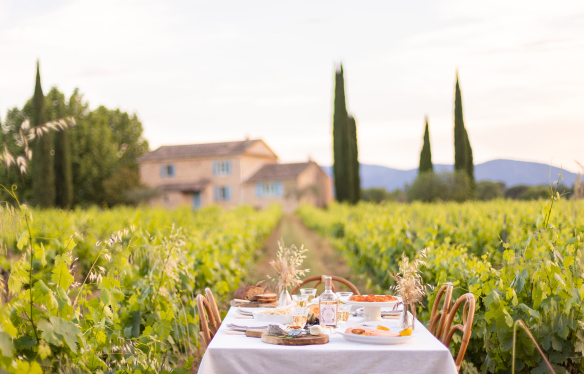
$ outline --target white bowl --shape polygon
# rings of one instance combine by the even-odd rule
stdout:
[[[253,312],[253,314],[254,320],[259,321],[271,323],[287,324],[291,324],[293,322],[293,318],[292,314],[284,315],[272,315],[264,314],[256,312]]]

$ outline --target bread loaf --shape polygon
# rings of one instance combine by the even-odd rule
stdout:
[[[256,295],[258,295],[264,293],[265,288],[260,286],[256,286],[250,285],[248,286],[244,286],[237,289],[234,295],[235,300],[236,299],[248,300],[255,301],[256,299]]]

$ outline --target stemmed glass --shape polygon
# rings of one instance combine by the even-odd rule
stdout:
[[[309,296],[307,295],[292,295],[292,301],[293,301],[300,307],[306,307],[307,305]]]
[[[300,291],[301,295],[307,295],[308,297],[308,303],[310,303],[316,296],[316,291],[318,291],[314,288],[301,288]]]

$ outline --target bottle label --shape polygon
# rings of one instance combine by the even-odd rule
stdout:
[[[329,325],[336,326],[337,322],[337,305],[335,304],[328,305],[324,304],[321,304],[320,306],[321,324],[324,325],[331,326]]]

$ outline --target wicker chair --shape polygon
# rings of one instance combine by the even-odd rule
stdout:
[[[222,322],[218,308],[216,301],[212,292],[210,288],[206,287],[208,288],[205,288],[205,295],[211,307],[214,318],[216,322],[217,326],[220,326]]]
[[[199,334],[204,344],[204,348],[208,347],[218,328],[218,326],[213,315],[212,309],[210,304],[208,300],[202,295],[197,295],[196,299],[199,315],[199,324],[200,330]]]
[[[320,284],[325,282],[326,275],[321,275],[319,276],[313,276],[305,279],[292,290],[292,295],[296,294],[301,287],[306,284],[312,282],[318,282],[314,285],[314,289]],[[356,287],[352,283],[345,279],[341,277],[335,276],[331,276],[332,280],[340,283],[344,284],[349,287],[354,294],[359,295],[361,294]],[[334,284],[331,283],[334,293],[335,289]]]
[[[453,287],[452,283],[448,282],[442,286],[439,290],[434,302],[431,313],[429,324],[429,330],[438,340],[442,341],[444,329],[445,322],[449,313],[450,309],[452,305],[452,297]],[[442,309],[438,311],[443,296],[445,296],[444,299]]]
[[[449,347],[454,333],[458,330],[463,333],[461,345],[457,356],[455,362],[457,370],[459,371],[466,351],[468,346],[472,331],[472,327],[475,311],[475,298],[472,293],[468,293],[461,296],[455,303],[447,317],[444,327],[444,334],[442,342],[445,346]],[[452,325],[457,312],[464,301],[462,316],[462,324]]]

